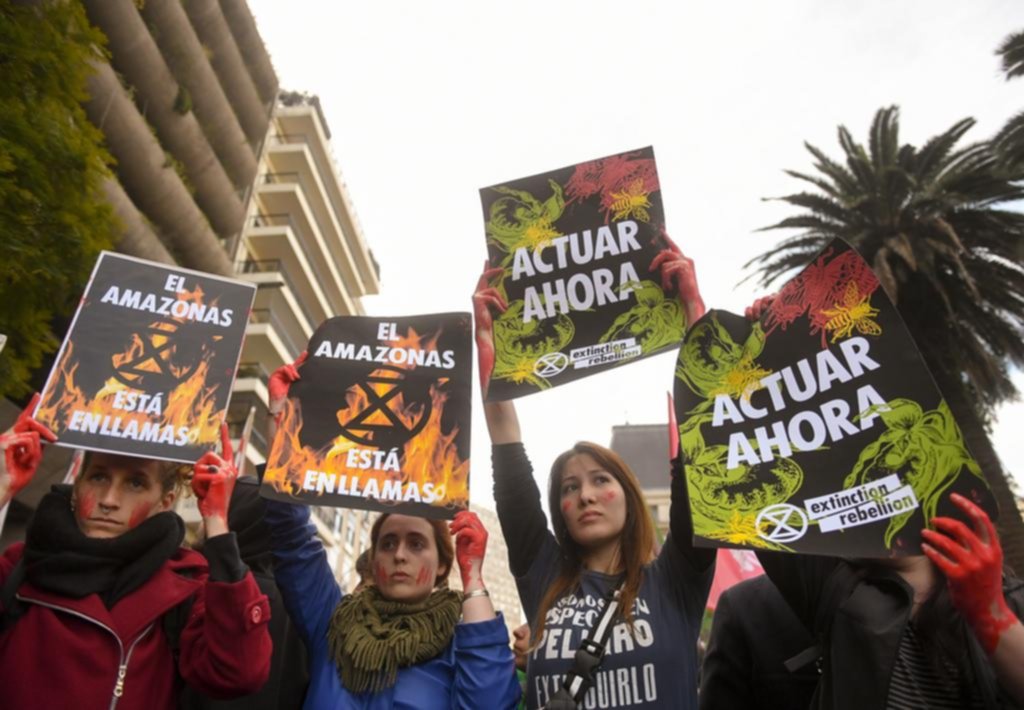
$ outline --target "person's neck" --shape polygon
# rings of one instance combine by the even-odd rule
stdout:
[[[916,614],[917,608],[931,595],[935,587],[940,581],[937,570],[927,557],[921,556],[909,556],[889,561],[889,565],[913,590],[913,610]]]
[[[600,546],[587,550],[583,556],[583,567],[588,570],[608,574],[616,574],[622,572],[622,565],[621,552],[619,540],[616,539]]]

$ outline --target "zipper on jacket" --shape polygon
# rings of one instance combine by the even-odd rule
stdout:
[[[24,597],[19,594],[15,594],[18,600],[69,614],[91,623],[103,629],[113,636],[118,645],[119,651],[119,663],[117,677],[108,710],[114,710],[120,698],[123,694],[128,665],[132,654],[136,646],[152,629],[155,622],[148,625],[133,641],[126,654],[121,639],[110,627],[95,619],[75,610],[41,601]]]

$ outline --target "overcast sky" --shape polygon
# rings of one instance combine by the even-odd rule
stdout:
[[[469,298],[486,255],[479,187],[646,145],[655,147],[669,232],[695,263],[707,306],[741,311],[758,293],[750,283],[739,286],[743,263],[784,236],[754,231],[793,212],[764,198],[802,190],[782,169],[812,170],[805,139],[837,156],[836,126],[843,123],[863,142],[876,109],[896,103],[901,108],[901,140],[919,145],[967,115],[979,120],[968,139],[984,139],[1024,106],[1024,80],[1007,83],[993,51],[1010,32],[1024,27],[1024,4],[1016,0],[863,0],[847,3],[780,0],[769,2],[605,2],[601,0],[492,2],[335,2],[249,0],[283,88],[318,93],[333,135],[333,148],[367,240],[382,268],[382,294],[364,301],[369,314],[394,315],[470,309]],[[613,424],[666,422],[664,392],[671,388],[674,355],[668,354],[517,401],[526,444],[543,487],[552,458],[580,438],[608,444]],[[1024,454],[1018,440],[1024,428],[1024,404],[1005,407],[995,439],[1004,463],[1024,479]],[[474,413],[472,500],[492,507],[489,444],[479,406]]]

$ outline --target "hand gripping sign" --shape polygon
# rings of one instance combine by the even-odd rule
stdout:
[[[220,426],[224,419],[256,286],[216,276],[103,251],[100,256],[41,396],[34,417],[57,433],[59,445],[192,463],[219,441]]]
[[[668,246],[663,237],[664,219],[653,149],[648,147],[481,189],[490,267],[502,269],[491,284],[509,307],[494,319],[494,362],[486,397],[490,400],[504,400],[526,395],[597,373],[675,347],[686,331],[683,309],[675,294],[667,290],[651,266],[659,251]]]
[[[290,387],[264,475],[263,496],[283,500],[302,500],[313,504],[407,513],[426,517],[449,518],[468,505],[471,389],[471,319],[467,312],[392,318],[337,317],[320,325],[309,344],[307,357],[298,369],[299,378]]]
[[[696,542],[705,546],[758,548],[819,554],[868,557],[920,554],[920,531],[934,515],[959,515],[948,496],[956,491],[995,515],[994,500],[949,410],[904,324],[866,262],[844,242],[835,239],[803,272],[784,286],[758,323],[721,311],[711,311],[694,325],[680,348],[675,381],[675,402]]]

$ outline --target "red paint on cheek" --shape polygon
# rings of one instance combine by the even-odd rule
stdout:
[[[572,501],[569,499],[567,499],[562,501],[561,505],[561,509],[563,514],[568,513],[572,506]]]
[[[424,585],[430,581],[430,570],[425,566],[420,569],[420,570],[417,576],[416,581],[417,585]]]
[[[132,513],[129,519],[128,525],[130,529],[134,529],[148,518],[154,506],[138,505]]]
[[[375,576],[376,582],[379,587],[385,585],[387,581],[387,575],[384,567],[382,563],[377,563],[375,567]]]
[[[83,493],[78,497],[76,506],[79,520],[85,520],[91,517],[96,507],[96,500],[94,495],[90,493]]]
[[[617,492],[613,490],[605,492],[601,494],[601,498],[602,502],[606,503],[611,503],[617,496]]]

